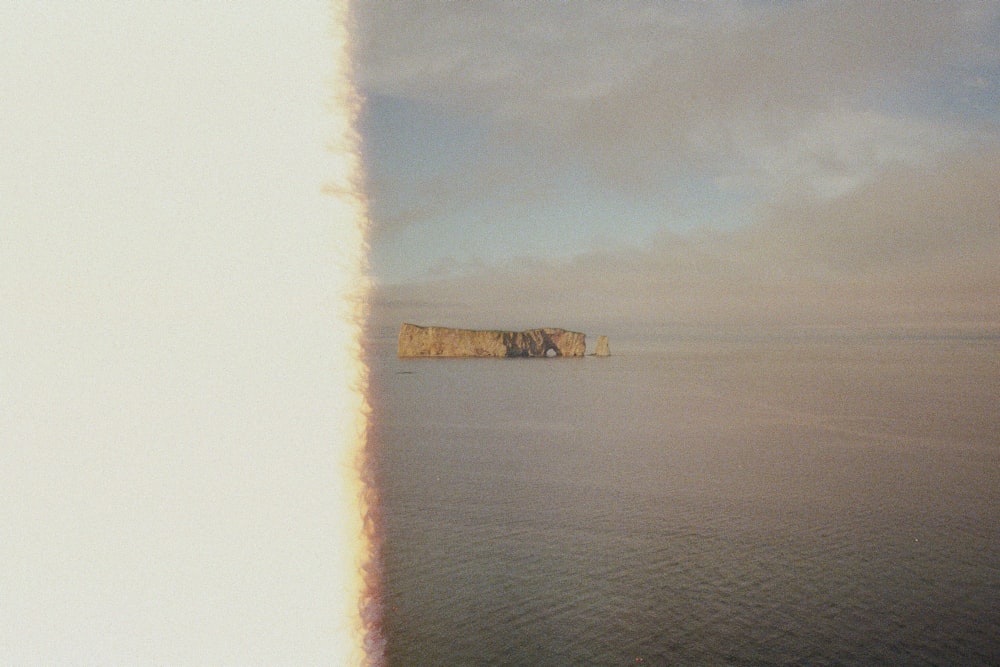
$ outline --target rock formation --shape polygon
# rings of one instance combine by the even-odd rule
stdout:
[[[404,323],[400,330],[398,342],[398,357],[534,357],[557,356],[584,356],[586,348],[585,334],[557,328],[545,328],[522,331],[472,330],[441,327],[426,327]]]
[[[599,335],[597,341],[594,353],[594,356],[603,357],[610,356],[609,342],[607,336],[603,335]]]

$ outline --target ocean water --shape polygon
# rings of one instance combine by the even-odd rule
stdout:
[[[1000,341],[995,337],[673,340],[613,349],[614,357],[578,359],[397,359],[391,338],[377,342],[372,356],[373,456],[380,492],[384,539],[382,557],[386,658],[388,665],[922,665],[1000,665]]]

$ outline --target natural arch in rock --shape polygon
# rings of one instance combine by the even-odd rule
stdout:
[[[586,347],[585,334],[557,328],[530,329],[525,331],[473,330],[442,327],[427,327],[404,323],[400,330],[398,342],[398,356],[404,357],[544,357],[553,349],[556,356],[572,357],[585,355]]]

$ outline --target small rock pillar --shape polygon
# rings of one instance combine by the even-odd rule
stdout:
[[[604,335],[599,335],[597,339],[594,356],[601,357],[605,357],[610,356],[608,337]]]

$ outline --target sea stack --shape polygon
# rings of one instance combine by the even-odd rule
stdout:
[[[427,327],[404,323],[401,327],[398,340],[398,357],[405,357],[583,357],[586,349],[585,334],[557,328],[532,329],[524,331],[472,330],[443,327]]]
[[[594,356],[601,357],[605,357],[610,356],[610,352],[608,338],[606,335],[598,335],[597,341],[594,353]]]

